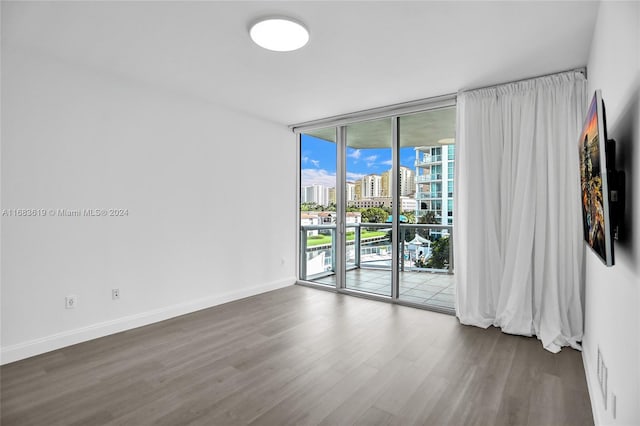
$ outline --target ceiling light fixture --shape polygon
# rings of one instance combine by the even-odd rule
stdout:
[[[274,51],[284,52],[296,50],[306,45],[309,39],[309,32],[304,26],[288,18],[269,18],[258,21],[250,29],[250,35],[252,40],[258,45],[266,49]]]

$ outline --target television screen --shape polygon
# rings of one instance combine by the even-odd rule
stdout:
[[[607,177],[606,145],[607,139],[605,124],[604,107],[599,89],[595,94],[590,104],[579,142],[581,183],[584,238],[586,242],[608,267],[613,265],[613,245],[609,209],[609,197]]]

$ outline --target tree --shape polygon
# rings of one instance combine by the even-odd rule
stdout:
[[[318,205],[317,203],[311,202],[303,202],[305,203],[301,203],[300,208],[301,211],[318,211],[322,210],[322,206]]]
[[[384,209],[377,207],[373,207],[362,210],[362,223],[385,223],[388,217],[388,213]]]
[[[425,265],[429,268],[440,269],[447,269],[449,261],[449,236],[445,236],[431,243],[431,255],[427,261]]]
[[[406,223],[416,223],[415,212],[413,211],[407,211],[409,210],[402,212],[401,214],[405,216],[407,220]]]
[[[439,222],[437,219],[434,211],[426,211],[423,215],[419,217],[418,224],[438,224]],[[422,229],[418,232],[421,237],[428,238],[430,237],[430,233],[429,229]]]
[[[412,241],[415,236],[416,232],[416,228],[410,227],[402,227],[401,230],[402,230],[401,235],[401,240],[404,236],[404,242]],[[401,215],[406,217],[406,222],[403,223],[411,224],[416,224],[415,212],[407,210],[401,213]]]
[[[434,211],[427,211],[421,216],[420,217],[418,223],[423,224],[438,224],[439,222],[437,219]]]

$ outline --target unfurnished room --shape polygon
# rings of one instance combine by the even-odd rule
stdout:
[[[640,1],[1,1],[0,10],[0,425],[265,425],[438,425],[640,426]]]

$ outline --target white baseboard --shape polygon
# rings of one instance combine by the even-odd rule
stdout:
[[[588,355],[586,353],[585,346],[583,345],[582,357],[590,400],[591,404],[594,421],[595,426],[603,425],[602,420],[601,422],[602,416],[600,413],[601,407],[602,406],[600,402],[597,398],[601,398],[601,394],[599,388],[597,387],[597,383],[592,382],[592,376],[589,369]]]
[[[0,365],[6,364],[68,346],[154,323],[232,301],[293,285],[296,280],[294,276],[289,278],[229,292],[219,295],[207,297],[119,318],[90,325],[62,332],[36,339],[4,347],[0,350]]]

